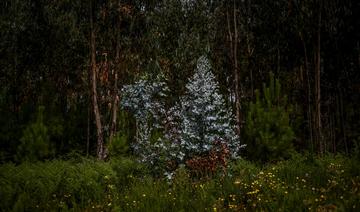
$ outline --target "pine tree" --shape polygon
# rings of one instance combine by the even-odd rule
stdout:
[[[244,132],[247,143],[248,156],[250,159],[263,161],[276,160],[289,157],[292,150],[293,150],[292,141],[294,138],[294,133],[290,125],[290,120],[289,115],[291,107],[288,105],[286,96],[281,96],[281,86],[279,80],[274,78],[274,74],[270,73],[270,84],[267,86],[263,85],[263,98],[260,98],[259,91],[256,89],[256,101],[250,104],[246,119],[246,124]]]
[[[23,160],[34,161],[47,158],[54,155],[54,151],[53,147],[50,142],[49,130],[48,129],[44,122],[44,112],[45,108],[41,105],[38,109],[36,120],[28,125],[23,131],[23,135],[20,140],[20,144],[18,147],[18,152],[15,158],[19,161]]]

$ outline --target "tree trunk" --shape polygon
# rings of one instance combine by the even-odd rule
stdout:
[[[90,138],[90,113],[91,115],[90,110],[91,112],[90,104],[88,105],[87,118],[87,134],[86,139],[87,137],[86,142],[86,157],[90,156],[89,155]]]
[[[234,70],[234,81],[235,87],[234,85],[235,95],[235,100],[236,120],[236,131],[238,135],[240,135],[241,123],[241,100],[239,83],[240,81],[239,70],[238,59],[237,61],[238,38],[237,23],[236,18],[237,20],[236,11],[236,1],[234,1],[233,14],[233,26],[234,30],[233,35],[231,31],[231,26],[229,17],[229,13],[227,11],[227,18],[229,35],[230,43],[230,47],[232,55]]]
[[[251,47],[250,41],[250,37],[249,32],[250,34],[250,30],[249,23],[246,32],[247,51],[247,69],[250,73],[250,82],[251,96],[251,100],[255,99],[254,98],[254,86],[253,75],[253,71],[251,65],[252,64],[251,61],[252,55],[254,51],[254,47]],[[249,0],[247,4],[247,13],[248,17],[252,17],[250,6],[251,5],[251,1]]]
[[[97,131],[97,157],[100,161],[104,159],[104,148],[103,135],[101,119],[98,103],[97,96],[97,83],[96,74],[97,70],[96,57],[95,33],[95,31],[93,21],[93,11],[92,2],[91,0],[90,7],[90,24],[91,32],[90,39],[91,61],[91,79],[92,93],[92,97],[93,111],[95,116],[95,120]]]
[[[116,59],[115,57],[116,62],[116,66],[114,72],[114,78],[113,95],[112,114],[111,125],[110,132],[109,145],[110,145],[114,136],[116,132],[117,115],[118,103],[119,99],[118,92],[118,88],[117,84],[118,78],[118,72],[120,68],[119,66],[120,64],[120,48],[119,39],[117,40],[116,51]]]
[[[344,143],[345,153],[348,154],[349,154],[348,144],[347,139],[346,130],[345,126],[344,111],[343,94],[341,89],[338,85],[339,100],[340,110],[340,119],[341,131],[342,139]]]
[[[303,86],[305,93],[305,107],[304,112],[307,111],[307,120],[309,127],[309,132],[310,146],[312,151],[314,151],[314,145],[313,140],[314,142],[313,135],[312,117],[311,102],[311,91],[310,78],[308,64],[308,60],[306,44],[304,39],[302,33],[300,33],[300,37],[303,45],[304,55],[304,64],[305,74]]]
[[[318,22],[317,41],[317,45],[315,59],[315,111],[315,123],[316,135],[316,139],[319,149],[320,154],[324,153],[322,138],[321,126],[322,128],[321,121],[321,70],[321,5],[321,0],[319,0]]]

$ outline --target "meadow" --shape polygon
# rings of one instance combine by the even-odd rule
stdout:
[[[143,165],[130,158],[119,158],[104,162],[81,157],[73,158],[69,160],[56,160],[45,162],[14,164],[5,164],[0,166],[0,211],[358,211],[360,207],[360,167],[357,157],[349,157],[341,155],[326,155],[322,157],[315,157],[310,154],[305,156],[296,154],[289,160],[259,165],[242,159],[230,163],[225,176],[221,173],[199,177],[194,175],[185,167],[178,168],[171,180],[160,175],[156,175]]]

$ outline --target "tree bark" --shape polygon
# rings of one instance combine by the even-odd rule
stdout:
[[[240,135],[241,123],[241,110],[240,89],[239,84],[240,80],[239,71],[239,67],[237,58],[238,42],[238,36],[237,23],[236,18],[237,20],[236,11],[236,1],[234,1],[233,14],[233,27],[234,31],[232,34],[231,29],[232,28],[230,22],[229,14],[227,11],[227,18],[229,35],[230,43],[230,47],[232,55],[234,70],[234,81],[235,87],[234,85],[235,95],[235,100],[236,120],[236,132],[239,136]]]
[[[116,59],[115,57],[116,62],[116,66],[114,72],[114,78],[113,95],[112,114],[111,125],[110,132],[109,145],[110,145],[114,136],[116,132],[117,115],[118,103],[119,99],[118,92],[118,88],[117,84],[118,78],[118,73],[120,62],[120,48],[119,39],[117,40],[116,51]]]
[[[305,41],[303,37],[302,33],[300,33],[300,37],[303,45],[304,55],[304,63],[305,74],[303,86],[304,88],[306,99],[305,101],[306,109],[303,110],[306,111],[307,111],[307,121],[309,126],[309,130],[310,146],[312,151],[314,151],[314,144],[312,120],[311,100],[311,92],[310,77],[309,72],[307,50]]]
[[[89,155],[90,138],[90,116],[91,112],[89,111],[91,111],[90,104],[88,105],[87,118],[87,129],[86,144],[86,157],[90,156]]]
[[[92,97],[93,111],[95,116],[95,120],[97,131],[97,157],[100,161],[104,159],[104,150],[103,133],[101,119],[98,102],[96,73],[97,72],[96,55],[95,33],[95,31],[93,21],[93,9],[92,0],[91,0],[90,7],[90,27],[91,33],[90,38],[91,70],[91,79],[92,93]]]
[[[345,151],[346,154],[349,154],[349,149],[347,139],[345,124],[344,113],[343,93],[339,85],[338,88],[339,97],[340,113],[340,119],[341,131],[342,139],[344,143]]]
[[[255,99],[254,98],[254,88],[253,71],[251,65],[251,58],[254,51],[254,47],[251,47],[250,41],[250,37],[249,32],[250,34],[250,30],[249,23],[246,32],[247,51],[247,69],[249,70],[250,74],[250,82],[251,96],[251,100]],[[251,1],[249,0],[247,4],[247,13],[248,17],[252,17],[250,5],[251,5]]]
[[[319,151],[321,155],[324,152],[322,139],[321,124],[321,5],[321,0],[319,0],[318,22],[317,39],[317,43],[315,59],[315,111],[315,119],[316,139],[317,143],[319,147]]]

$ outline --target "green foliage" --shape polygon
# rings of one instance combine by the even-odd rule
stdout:
[[[40,159],[44,159],[54,155],[54,151],[53,147],[50,142],[49,131],[48,133],[48,128],[44,123],[44,106],[39,106],[37,116],[35,122],[31,123],[27,126],[23,132],[23,135],[20,140],[20,144],[18,148],[18,152],[16,157],[18,161],[23,161],[27,160],[30,161],[34,161]]]
[[[137,178],[138,177],[142,177],[149,174],[147,167],[135,160],[131,158],[121,157],[116,157],[118,158],[113,158],[110,162],[112,168],[115,173],[116,173],[117,177],[116,186],[121,190],[128,186],[130,186]]]
[[[114,157],[120,156],[124,156],[127,154],[128,154],[129,149],[128,138],[129,140],[128,135],[124,134],[121,133],[121,132],[117,132],[119,133],[116,133],[111,142],[109,146],[109,152],[111,157],[116,156]]]
[[[261,99],[258,91],[256,91],[256,100],[254,103],[250,103],[246,118],[246,124],[244,133],[247,146],[246,149],[248,158],[253,160],[268,161],[278,160],[282,158],[289,158],[293,150],[292,140],[294,139],[294,134],[290,125],[289,114],[291,110],[287,103],[287,99],[286,96],[281,96],[281,86],[279,80],[274,78],[274,76],[271,72],[270,77],[270,83],[267,87],[263,85],[263,96]]]
[[[63,161],[57,161],[42,163],[43,162],[33,163],[24,163],[18,166],[11,164],[7,164],[0,167],[0,195],[2,199],[0,206],[0,210],[5,211],[32,211],[36,210],[43,211],[51,211],[66,210],[72,208],[84,208],[100,204],[105,205],[109,198],[107,195],[112,195],[112,183],[115,179],[116,175],[109,164],[102,163],[89,160],[85,160],[80,163],[75,163]]]
[[[229,172],[234,176],[241,176],[242,180],[251,181],[254,179],[254,173],[259,172],[260,170],[260,168],[255,165],[255,164],[243,159],[240,159],[230,164],[230,167]]]
[[[127,111],[120,109],[118,113],[118,131],[114,136],[108,148],[110,156],[111,157],[121,157],[128,156],[129,154],[130,142],[132,142],[131,138],[134,137],[135,133],[133,132],[131,124],[132,120],[131,116]]]
[[[326,211],[330,210],[349,211],[357,210],[360,206],[360,167],[355,158],[350,158],[340,155],[327,155],[319,159],[313,155],[302,156],[296,153],[290,160],[260,167],[248,161],[241,159],[230,164],[229,174],[225,177],[216,176],[206,180],[192,180],[186,167],[180,167],[175,171],[172,181],[162,178],[154,178],[142,164],[130,158],[117,158],[107,162],[101,162],[90,159],[79,158],[75,161],[60,161],[29,163],[24,163],[18,166],[7,164],[0,166],[0,211],[156,211],[225,211],[229,210],[242,211],[310,211],[314,210]]]

